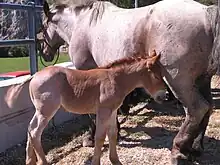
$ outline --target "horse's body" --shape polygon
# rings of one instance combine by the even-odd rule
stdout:
[[[147,54],[154,49],[161,54],[161,63],[167,70],[163,74],[164,78],[174,94],[184,105],[186,113],[186,118],[173,142],[172,155],[172,163],[177,165],[179,160],[186,159],[189,153],[196,153],[203,150],[203,139],[204,135],[212,108],[212,100],[210,84],[211,78],[216,69],[216,63],[220,47],[218,43],[219,33],[216,24],[218,14],[216,6],[208,7],[191,0],[165,0],[152,5],[135,9],[123,9],[115,6],[108,2],[95,2],[88,5],[72,7],[68,7],[64,5],[60,5],[55,9],[51,13],[45,4],[44,9],[49,23],[48,28],[43,31],[47,34],[46,39],[50,46],[44,48],[45,59],[49,59],[54,53],[54,49],[58,48],[64,41],[68,43],[70,56],[77,69],[87,69],[104,65],[114,60],[129,56],[134,56],[138,54]],[[216,58],[211,64],[211,68],[209,64],[210,58]]]
[[[55,66],[46,68],[43,70],[36,73],[30,81],[29,88],[31,99],[35,107],[36,111],[32,119],[28,128],[27,155],[26,164],[36,164],[36,159],[35,154],[36,154],[38,162],[43,165],[47,164],[47,163],[41,144],[41,134],[51,118],[52,118],[60,107],[63,106],[67,111],[75,113],[84,114],[92,113],[96,115],[97,126],[95,140],[95,149],[92,164],[96,165],[100,164],[101,151],[107,131],[109,140],[110,150],[110,159],[113,164],[120,164],[116,150],[117,129],[116,122],[117,109],[122,103],[127,94],[137,87],[144,87],[156,101],[160,102],[164,100],[166,95],[166,87],[161,75],[161,65],[157,63],[159,56],[155,55],[149,58],[127,58],[112,64],[104,68],[95,69],[86,71],[74,70]]]

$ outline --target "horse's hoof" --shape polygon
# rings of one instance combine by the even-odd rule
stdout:
[[[122,164],[118,159],[116,160],[111,160],[112,165],[122,165]]]
[[[200,157],[203,153],[204,149],[200,144],[194,143],[190,152],[191,152],[191,155],[195,157]]]
[[[190,150],[192,156],[195,157],[200,157],[203,153],[204,150],[200,148],[192,148],[191,152]]]
[[[171,157],[171,165],[190,165],[190,163],[187,159],[177,158]]]
[[[175,153],[177,154],[172,154],[171,157],[171,165],[190,165],[190,162],[188,161],[188,157],[185,155],[181,153]]]
[[[171,158],[171,165],[190,165],[191,164],[188,160],[176,158]]]

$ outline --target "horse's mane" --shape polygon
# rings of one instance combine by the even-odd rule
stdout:
[[[77,13],[78,13],[83,9],[88,9],[88,8],[93,10],[90,19],[90,25],[92,21],[97,21],[99,17],[99,19],[101,19],[107,5],[108,4],[114,5],[113,4],[109,2],[107,4],[106,1],[96,0],[57,0],[52,8],[61,9],[69,7],[70,8]]]
[[[100,0],[56,0],[55,3],[55,5],[59,6],[62,5],[66,5],[67,7],[76,6],[80,7],[81,6],[86,6],[84,7],[89,6],[94,3]]]
[[[114,61],[113,62],[106,65],[107,66],[99,67],[101,69],[108,69],[113,68],[120,67],[120,68],[125,66],[128,65],[132,64],[138,61],[140,61],[144,59],[148,59],[150,57],[146,56],[140,56],[136,57],[132,56],[133,57],[127,57]]]

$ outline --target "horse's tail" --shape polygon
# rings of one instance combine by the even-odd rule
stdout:
[[[21,93],[21,91],[24,87],[24,85],[30,82],[33,77],[34,76],[31,76],[28,78],[23,82],[19,84],[12,85],[7,91],[6,95],[5,96],[5,100],[9,108],[10,106],[10,108],[14,107],[15,103],[18,98],[20,93]]]
[[[211,53],[209,61],[208,69],[208,73],[211,75],[217,74],[216,73],[220,65],[220,41],[219,43],[220,35],[220,30],[219,11],[218,6],[214,5],[207,7],[207,17],[211,25],[213,37],[213,44]]]

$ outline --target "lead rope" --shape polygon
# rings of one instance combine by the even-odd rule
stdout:
[[[40,53],[40,61],[43,66],[46,67],[47,67],[51,65],[47,65],[43,62],[43,56],[42,58],[43,50],[42,48],[39,40],[37,40],[38,47],[37,47]],[[50,64],[52,65],[55,65],[57,62],[60,56],[59,48],[58,50],[57,48],[57,53],[55,53],[56,57],[56,60],[52,63],[54,64]],[[45,40],[44,43],[45,43],[50,46]]]

